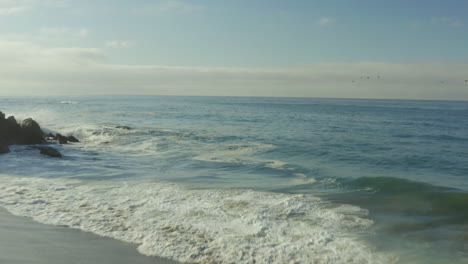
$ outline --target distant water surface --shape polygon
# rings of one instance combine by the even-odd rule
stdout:
[[[138,244],[140,253],[169,258],[184,262],[257,263],[385,263],[468,263],[468,102],[291,98],[114,96],[106,97],[0,97],[0,111],[21,119],[32,117],[48,132],[76,135],[82,143],[59,146],[63,159],[48,158],[25,146],[14,146],[11,153],[1,156],[0,204],[16,214],[28,216],[45,223],[64,225]],[[116,126],[129,126],[130,130]]]

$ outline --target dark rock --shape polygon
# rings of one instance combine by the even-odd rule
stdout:
[[[5,126],[6,128],[7,123],[5,119],[5,115],[1,112],[0,113],[0,135],[3,134],[4,130]]]
[[[68,142],[68,138],[60,134],[56,134],[56,139],[59,143],[60,144],[67,144]]]
[[[1,144],[0,145],[0,154],[2,154],[9,153],[10,151],[8,146]]]
[[[5,115],[1,112],[0,113],[0,139],[3,143],[1,144],[8,146],[16,143],[17,139],[20,134],[20,127],[13,116],[8,117],[8,119],[5,119]]]
[[[0,138],[0,154],[2,154],[10,152],[8,145],[2,140]]]
[[[71,135],[72,136],[64,136],[60,134],[52,135],[54,134],[50,133],[44,136],[48,140],[54,140],[58,141],[59,144],[66,144],[69,142],[80,142],[77,138]]]
[[[0,154],[7,153],[9,152],[9,148],[8,147],[10,139],[9,138],[8,133],[9,135],[8,123],[5,119],[5,115],[1,112],[0,113]]]
[[[11,143],[15,143],[16,141],[15,137],[16,138],[20,135],[21,131],[20,133],[21,128],[14,117],[15,116],[9,116],[6,120],[7,132],[7,136],[11,139],[9,140],[13,142]]]
[[[116,126],[115,128],[127,130],[131,130],[131,128],[127,126]]]
[[[54,148],[46,146],[35,146],[34,148],[38,149],[40,150],[40,154],[47,155],[51,157],[62,157],[61,153],[57,150]]]
[[[30,144],[40,144],[44,142],[44,134],[39,125],[37,122],[30,118],[26,118],[21,124],[20,133],[20,137],[18,143],[27,145]]]
[[[15,118],[13,117],[15,116],[10,116],[6,119],[9,124],[13,125],[17,125],[17,122]]]
[[[61,144],[65,144],[69,142],[80,142],[75,136],[65,136],[58,134],[54,136],[54,135],[50,133],[46,135],[41,129],[37,122],[30,118],[24,120],[20,125],[13,116],[9,116],[6,120],[4,112],[0,112],[0,154],[7,153],[10,151],[8,146],[15,144],[29,145],[42,144],[48,142],[45,140],[57,140]],[[51,147],[41,147],[34,147],[41,150],[41,154],[48,155],[54,157],[61,157],[62,155],[55,149]]]
[[[78,139],[73,136],[68,136],[67,139],[69,142],[80,142]]]
[[[43,137],[48,141],[56,140],[56,138],[52,133],[49,133]]]

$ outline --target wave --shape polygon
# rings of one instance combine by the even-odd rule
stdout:
[[[355,206],[346,205],[332,206],[327,202],[313,196],[259,192],[248,190],[192,190],[173,184],[153,182],[135,182],[131,183],[117,182],[83,182],[75,180],[57,179],[21,178],[10,176],[0,175],[0,204],[16,215],[31,217],[42,223],[66,226],[137,244],[139,252],[146,255],[163,257],[191,263],[390,263],[396,261],[393,256],[379,252],[359,238],[358,234],[365,232],[373,223],[366,217],[367,211]]]
[[[251,165],[256,164],[260,162],[265,164],[265,166],[273,168],[277,168],[281,167],[285,165],[285,163],[279,161],[273,160],[259,160],[258,158],[250,157],[246,155],[253,154],[259,152],[270,150],[275,148],[275,146],[270,144],[264,144],[257,142],[247,142],[249,143],[237,144],[217,144],[205,145],[205,148],[209,149],[209,151],[204,151],[198,155],[193,158],[193,160],[203,161],[208,162],[217,162],[238,164],[247,165]]]
[[[441,134],[442,135],[425,135],[421,136],[421,138],[426,139],[433,140],[450,141],[468,141],[468,138],[454,136]]]
[[[439,141],[468,141],[468,138],[453,136],[444,134],[436,135],[422,135],[402,134],[397,134],[393,136],[399,138],[416,138],[428,140],[434,141],[432,140]]]
[[[342,188],[353,190],[358,192],[340,194],[342,200],[362,206],[366,208],[372,208],[373,211],[389,213],[394,213],[428,217],[426,220],[434,224],[430,227],[446,224],[463,225],[468,224],[468,212],[465,207],[468,203],[468,193],[457,189],[432,185],[427,183],[417,182],[399,178],[385,177],[363,177],[358,179],[348,180],[341,180],[339,184]]]
[[[67,128],[62,128],[59,132],[65,135],[74,135],[80,139],[84,144],[84,150],[98,151],[102,150],[107,151],[111,149],[130,156],[155,156],[162,157],[166,154],[172,158],[176,155],[184,156],[184,160],[210,163],[227,164],[241,168],[255,168],[288,172],[287,174],[292,176],[293,171],[285,161],[263,158],[260,157],[256,154],[267,152],[275,149],[276,145],[253,141],[251,142],[240,142],[235,138],[231,138],[221,135],[163,128],[134,128],[129,130],[121,129],[116,124],[92,125],[71,126]],[[292,180],[298,182],[296,178]]]
[[[78,104],[81,102],[77,101],[72,101],[68,100],[70,101],[62,101],[59,103],[64,104]]]

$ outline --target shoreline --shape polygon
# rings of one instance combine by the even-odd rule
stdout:
[[[126,264],[130,263],[141,264],[177,264],[178,262],[155,257],[144,256],[138,252],[135,245],[77,230],[69,228],[38,223],[31,219],[26,217],[16,216],[12,214],[4,208],[0,206],[0,263],[19,264],[61,264],[65,263],[76,264],[90,264],[94,263],[107,264]]]

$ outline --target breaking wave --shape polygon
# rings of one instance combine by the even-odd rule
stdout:
[[[0,186],[0,204],[16,215],[31,217],[42,223],[67,226],[104,236],[138,244],[138,249],[142,254],[168,258],[183,262],[196,263],[390,263],[396,260],[391,256],[380,253],[360,239],[358,234],[366,231],[373,223],[367,217],[367,211],[358,207],[347,205],[334,205],[313,196],[258,192],[250,190],[192,190],[168,183],[144,182],[125,183],[121,182],[84,182],[76,180],[41,179],[21,178],[2,175]]]

